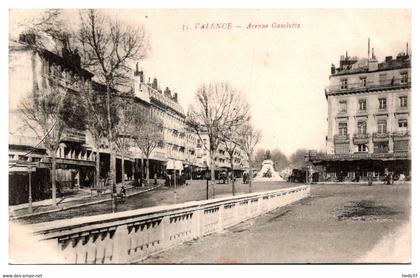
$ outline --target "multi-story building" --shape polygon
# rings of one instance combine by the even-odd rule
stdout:
[[[325,95],[328,102],[328,134],[326,138],[327,154],[309,154],[309,159],[316,164],[324,165],[326,170],[325,177],[352,180],[357,180],[365,178],[370,174],[378,178],[390,172],[406,177],[411,175],[410,129],[411,125],[410,115],[411,91],[411,58],[408,52],[400,53],[395,57],[387,56],[384,61],[378,62],[372,50],[372,55],[366,59],[360,59],[356,57],[341,56],[339,67],[331,66],[330,84],[325,90]]]
[[[34,200],[42,199],[49,194],[49,169],[51,165],[51,160],[47,153],[42,141],[42,131],[33,129],[25,123],[20,107],[23,101],[32,97],[39,91],[47,90],[52,86],[57,86],[77,95],[81,92],[82,85],[90,86],[91,79],[93,74],[80,67],[80,58],[78,54],[70,51],[63,47],[60,54],[35,46],[35,36],[31,34],[22,34],[17,41],[11,40],[9,47],[9,190],[9,199],[11,204],[16,204],[27,200],[28,184],[27,166],[31,165],[34,170],[31,176],[32,184],[32,196]],[[93,174],[95,170],[95,155],[94,151],[87,141],[85,130],[66,129],[63,136],[56,154],[57,168],[57,182],[62,185],[76,188],[85,185],[90,185],[93,181]]]

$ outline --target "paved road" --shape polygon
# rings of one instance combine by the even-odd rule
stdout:
[[[174,248],[150,258],[142,263],[340,263],[363,262],[408,262],[410,251],[409,231],[410,207],[410,192],[411,185],[396,185],[392,186],[380,185],[369,186],[351,185],[312,185],[311,197],[286,207],[280,208],[265,215],[242,223],[219,234],[209,236]]]
[[[128,198],[124,204],[119,204],[118,211],[123,211],[155,206],[162,205],[166,205],[191,201],[206,199],[206,182],[201,180],[188,181],[188,186],[177,187],[176,189],[162,186],[159,189]],[[44,215],[34,216],[17,221],[23,223],[36,223],[69,218],[102,214],[111,212],[111,205],[109,201],[105,203],[90,205],[85,207],[77,208],[51,213]],[[253,184],[252,188],[253,192],[271,190],[299,185],[297,184],[282,182],[263,182]],[[210,198],[217,197],[232,196],[232,188],[230,184],[217,184],[210,188]],[[236,184],[236,190],[237,194],[241,194],[248,193],[249,189],[248,185],[238,181]]]

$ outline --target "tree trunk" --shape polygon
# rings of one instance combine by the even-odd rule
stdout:
[[[235,185],[234,170],[233,155],[233,153],[231,157],[230,155],[231,172],[231,176],[232,188],[232,194],[234,197],[235,193]]]
[[[252,167],[250,167],[249,170],[249,193],[253,192],[252,191],[252,186],[253,174]],[[251,165],[250,163],[252,162],[250,161],[249,160],[249,165]]]
[[[147,156],[146,161],[146,184],[149,184],[149,159]]]
[[[101,187],[100,182],[100,155],[99,150],[97,150],[96,155],[95,173],[94,182],[94,186],[98,188]]]
[[[56,157],[56,152],[53,148],[53,150],[51,150],[51,160],[52,164],[51,171],[51,175],[52,193],[52,204],[53,206],[57,206],[56,195]]]
[[[213,151],[210,150],[209,152],[210,156],[210,174],[211,174],[210,178],[211,184],[213,184],[215,180],[215,169],[214,165],[215,166],[213,154]]]
[[[113,142],[111,142],[109,143],[110,155],[110,169],[111,189],[113,193],[116,183],[116,155],[113,146]],[[107,140],[111,140],[110,138]]]
[[[107,135],[109,145],[110,155],[110,169],[111,187],[112,193],[116,182],[116,174],[115,176],[116,170],[116,165],[115,161],[116,155],[115,155],[113,138],[112,133],[111,111],[111,101],[110,97],[111,93],[111,90],[108,79],[107,82],[107,112],[108,132],[108,137]]]
[[[122,182],[122,186],[125,186],[125,167],[124,156],[122,152],[121,154],[121,166]]]

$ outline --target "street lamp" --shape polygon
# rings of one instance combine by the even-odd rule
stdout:
[[[30,165],[27,166],[28,172],[28,181],[29,179],[28,186],[28,204],[29,204],[28,208],[28,212],[31,214],[33,212],[32,201],[32,193],[31,176],[32,166]]]

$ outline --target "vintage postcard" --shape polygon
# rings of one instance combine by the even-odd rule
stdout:
[[[412,73],[411,10],[404,9],[33,9],[10,9],[8,44],[8,150],[9,264],[96,264],[412,264],[411,218],[412,158]]]

